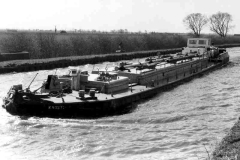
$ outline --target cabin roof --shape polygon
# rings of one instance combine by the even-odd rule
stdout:
[[[212,40],[209,38],[188,38],[188,40]]]

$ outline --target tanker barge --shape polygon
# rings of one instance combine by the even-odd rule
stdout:
[[[70,68],[68,75],[48,75],[47,79],[37,90],[31,90],[30,85],[25,89],[23,89],[21,84],[13,85],[10,89],[3,101],[2,107],[8,112],[13,115],[26,116],[73,118],[89,116],[101,116],[114,114],[131,109],[134,105],[134,104],[142,99],[147,98],[176,85],[204,73],[225,65],[229,62],[229,56],[225,49],[215,47],[210,45],[212,40],[205,38],[189,38],[187,47],[183,48],[182,52],[172,55],[151,57],[147,58],[144,63],[130,64],[122,62],[111,71],[103,71],[97,70],[90,72],[81,70],[80,68]]]

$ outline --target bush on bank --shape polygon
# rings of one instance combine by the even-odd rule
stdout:
[[[18,32],[16,33],[7,33],[7,36],[0,38],[0,47],[2,52],[12,52],[29,51],[31,59],[39,59],[61,57],[73,56],[94,55],[114,53],[119,49],[119,44],[122,43],[122,49],[128,52],[150,50],[165,49],[176,48],[180,48],[186,46],[187,38],[192,37],[191,35],[184,35],[165,33],[141,34],[81,34],[77,33],[73,34],[45,33]],[[204,37],[212,38],[212,42],[217,45],[223,44],[227,44],[240,43],[240,37],[230,36],[226,38],[221,38],[215,35],[204,35]]]

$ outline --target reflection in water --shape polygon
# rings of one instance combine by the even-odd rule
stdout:
[[[78,159],[205,159],[207,155],[204,145],[210,153],[214,148],[215,144],[227,133],[229,129],[236,121],[240,111],[238,107],[240,102],[239,95],[240,86],[239,81],[240,76],[238,72],[240,68],[240,48],[228,49],[231,57],[231,62],[228,66],[215,71],[176,87],[166,92],[157,95],[138,104],[137,108],[131,113],[127,114],[96,119],[58,119],[31,117],[21,117],[9,115],[4,109],[0,109],[1,120],[0,123],[0,154],[8,159]],[[15,84],[22,83],[27,87],[37,72],[30,72],[26,73],[6,74],[0,76],[0,99],[4,96],[11,85]],[[39,74],[32,85],[32,89],[38,88],[46,78],[48,74],[54,74],[56,70],[45,70],[38,72]],[[93,67],[105,69],[106,65],[113,67],[115,63],[107,63],[98,64]],[[57,74],[67,72],[66,68],[57,69]],[[93,65],[84,65],[84,69],[92,71]]]

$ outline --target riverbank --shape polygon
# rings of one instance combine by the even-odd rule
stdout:
[[[181,50],[181,48],[177,48],[173,49],[165,49],[159,50],[143,51],[129,52],[119,53],[115,53],[99,55],[91,55],[79,56],[61,57],[55,58],[41,59],[19,60],[1,62],[0,65],[0,74],[14,72],[23,72],[40,70],[44,70],[57,68],[61,68],[71,66],[75,66],[87,64],[94,64],[104,62],[108,62],[106,61],[113,62],[123,60],[128,60],[136,58],[141,58],[146,57],[155,56],[159,53],[164,54],[170,54],[178,52],[182,51]],[[225,44],[223,45],[218,45],[218,47],[223,48],[227,48],[240,46],[240,44]]]
[[[213,155],[212,160],[227,160],[225,159],[234,160],[238,160],[240,157],[240,119],[239,119],[230,130],[230,132],[224,137],[220,143],[215,149],[212,155]]]
[[[23,72],[41,70],[60,68],[71,66],[75,66],[87,64],[94,64],[109,61],[109,62],[113,62],[123,60],[128,60],[136,58],[141,58],[146,57],[153,56],[157,55],[157,53],[165,54],[169,54],[174,53],[181,51],[180,47],[175,49],[161,50],[144,51],[132,52],[120,53],[116,53],[100,55],[77,56],[63,57],[54,58],[42,59],[20,60],[18,60],[1,62],[0,65],[0,74],[2,73],[17,72]]]
[[[181,48],[186,46],[187,39],[194,37],[194,35],[188,34],[166,33],[117,33],[113,34],[107,33],[68,33],[64,34],[58,33],[36,32],[27,32],[5,33],[0,33],[0,51],[3,53],[12,53],[24,51],[29,51],[29,59],[39,59],[60,57],[75,56],[102,55],[114,53],[118,50],[123,50],[127,52],[131,52],[144,51],[164,49]],[[230,35],[224,38],[220,38],[220,37],[214,34],[202,34],[201,37],[204,38],[210,38],[212,42],[216,45],[231,44],[240,43],[240,37],[236,36]]]

